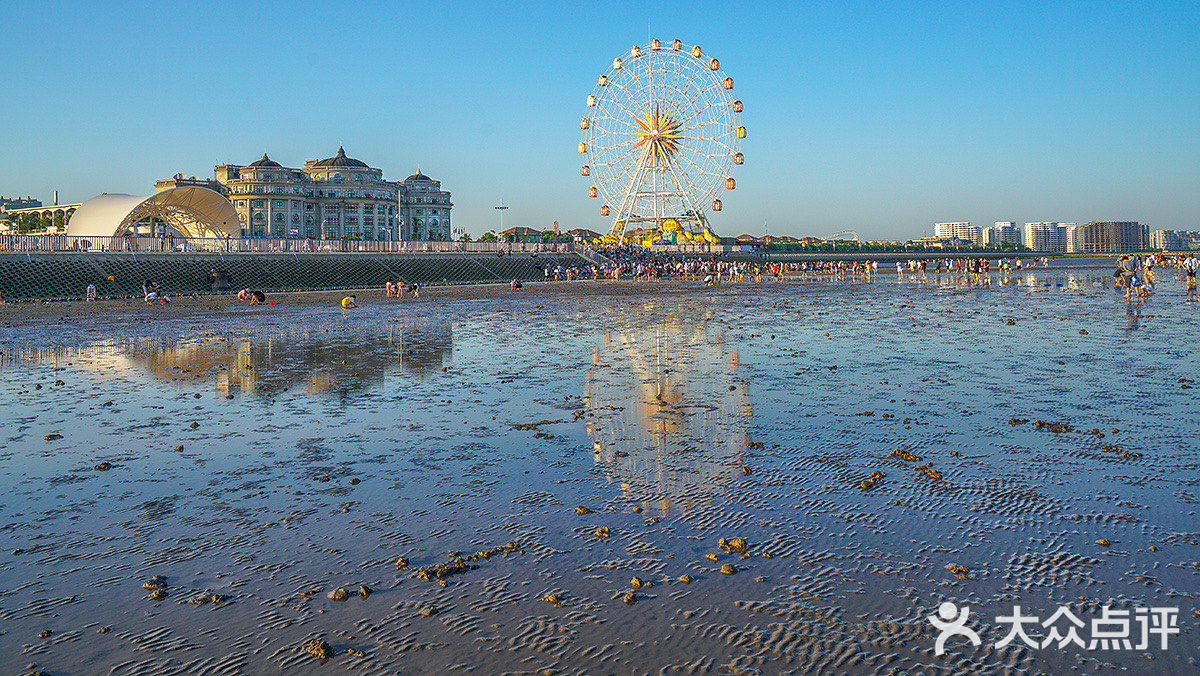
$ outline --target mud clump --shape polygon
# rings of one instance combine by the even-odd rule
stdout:
[[[969,569],[961,564],[950,564],[945,567],[950,573],[960,580],[965,580],[969,579]]]
[[[860,487],[863,491],[873,489],[876,485],[882,481],[886,475],[880,471],[874,471],[869,477],[861,482]]]
[[[360,479],[356,478],[351,478],[348,483],[351,485],[357,485],[362,482],[361,481]]]
[[[932,462],[928,462],[915,468],[918,472],[930,479],[935,481],[940,480],[943,478],[942,474],[937,470],[931,468]]]
[[[337,601],[345,601],[348,597],[347,591],[343,588],[338,588],[333,590],[327,595],[330,600]]]
[[[408,558],[404,557],[399,557],[396,563],[396,569],[403,569],[408,568],[410,562]]]
[[[420,609],[419,612],[422,616],[431,617],[437,614],[438,610],[433,606],[425,606]]]
[[[333,657],[333,651],[329,644],[319,639],[313,639],[305,645],[304,650],[320,662],[323,663]]]
[[[94,466],[94,469],[98,471],[107,471],[112,469],[113,465],[106,461],[98,464]]]
[[[752,474],[752,471],[750,467],[742,467],[741,470],[743,476],[748,476]]]
[[[144,589],[149,590],[166,589],[168,585],[165,577],[160,575],[154,575],[142,585]]]
[[[169,595],[165,589],[161,588],[156,588],[150,593],[149,597],[154,600],[159,601],[166,599]]]
[[[1112,544],[1110,540],[1106,539],[1101,539],[1096,541],[1096,544],[1103,547],[1108,547]]]
[[[553,606],[558,607],[562,607],[562,602],[559,596],[553,593],[548,593],[541,599],[545,602]]]
[[[1027,419],[1021,419],[1014,417],[1009,420],[1009,425],[1016,426],[1021,425],[1030,421]]]
[[[574,509],[574,512],[578,515],[585,515],[593,513],[594,511],[584,506],[579,506]]]
[[[686,574],[679,576],[678,581],[684,584],[688,584],[692,581],[689,575]]]
[[[720,572],[725,575],[733,575],[739,572],[737,568],[731,564],[725,564],[721,566]]]
[[[748,544],[745,539],[740,537],[727,540],[721,537],[718,542],[718,548],[724,551],[744,555],[748,549]]]
[[[460,552],[453,552],[449,553],[450,560],[422,568],[415,568],[409,576],[428,581],[437,581],[441,586],[445,586],[445,579],[478,568],[477,561],[487,560],[496,555],[508,552],[518,552],[521,548],[518,542],[514,541],[505,545],[496,547],[486,550],[482,550],[466,557],[462,556]]]
[[[358,592],[358,596],[363,599],[367,598],[371,595],[372,591],[368,586],[364,585],[360,585]]]
[[[1073,428],[1070,424],[1058,422],[1048,422],[1039,420],[1034,422],[1034,425],[1039,429],[1049,431],[1055,433],[1068,433],[1073,431]]]
[[[199,427],[199,423],[195,422],[192,422],[188,427],[191,429],[195,430]]]
[[[593,534],[597,539],[604,539],[610,537],[610,532],[609,528],[605,526],[606,527],[601,527],[594,531]]]
[[[61,434],[53,433],[46,435],[43,437],[45,441],[53,441],[64,438]]]
[[[43,639],[48,638],[52,635],[52,631],[50,630],[44,630],[38,634],[38,638],[39,638]]]
[[[227,598],[222,595],[214,594],[210,592],[205,592],[188,600],[188,603],[196,605],[212,604],[217,605],[225,602]]]
[[[899,448],[891,452],[890,456],[903,460],[913,462],[920,462],[922,458]]]
[[[641,588],[645,584],[643,580],[636,576],[634,576],[630,581],[631,586],[635,589]]]
[[[628,605],[632,605],[636,603],[639,597],[632,591],[630,591],[625,593],[622,599],[624,603]]]
[[[544,420],[532,423],[520,423],[511,425],[512,429],[517,430],[535,430],[542,425],[555,424],[565,422],[562,420]]]

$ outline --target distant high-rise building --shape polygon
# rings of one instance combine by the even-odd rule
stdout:
[[[1067,253],[1074,253],[1078,252],[1077,235],[1079,226],[1075,223],[1060,223],[1058,226],[1062,242],[1063,251]]]
[[[1200,232],[1194,231],[1166,230],[1157,230],[1149,233],[1149,247],[1156,250],[1175,251],[1187,250],[1200,248]]]
[[[1148,247],[1148,226],[1135,222],[1091,222],[1076,231],[1082,235],[1079,239],[1081,252],[1090,253],[1116,253],[1140,251]]]
[[[983,244],[982,235],[980,228],[973,226],[968,222],[951,222],[947,223],[934,223],[935,237],[942,239],[946,239],[955,238],[967,241],[976,245]]]
[[[1014,222],[994,222],[994,228],[998,234],[998,243],[1019,243],[1021,240],[1019,230]]]
[[[1066,248],[1062,233],[1057,222],[1035,222],[1033,223],[1025,223],[1023,243],[1032,250],[1040,252],[1065,252]]]

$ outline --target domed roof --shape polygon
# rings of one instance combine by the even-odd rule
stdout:
[[[264,151],[263,157],[259,160],[252,163],[248,166],[255,167],[281,168],[282,165],[270,159]]]
[[[368,165],[359,160],[347,157],[343,147],[339,146],[336,156],[318,161],[312,166],[323,167],[355,167],[368,168]]]
[[[432,182],[434,180],[420,172],[419,165],[417,171],[417,172],[407,177],[404,181],[417,181]]]

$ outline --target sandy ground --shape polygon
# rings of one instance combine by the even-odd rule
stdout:
[[[1127,302],[1099,271],[1026,274],[978,288],[953,278],[884,277],[872,284],[816,277],[703,289],[694,283],[594,282],[435,289],[416,301],[365,294],[357,311],[341,311],[339,293],[276,295],[277,306],[233,308],[231,298],[184,299],[167,307],[131,302],[6,306],[0,342],[0,672],[95,673],[821,673],[888,674],[1193,673],[1196,668],[1197,491],[1195,301],[1171,278],[1143,303]],[[1086,623],[1104,608],[1178,607],[1170,649],[996,648],[1014,604],[1045,620],[1062,603]],[[956,639],[937,657],[929,617],[947,600],[967,607],[983,646]]]
[[[479,284],[424,287],[416,299],[410,293],[400,298],[385,298],[382,289],[360,289],[267,293],[267,300],[271,305],[256,306],[256,311],[263,312],[300,306],[338,305],[343,298],[351,294],[356,295],[358,305],[365,307],[381,305],[408,305],[470,300],[494,301],[525,297],[538,298],[568,292],[577,295],[638,295],[648,293],[684,293],[704,288],[700,282],[673,279],[649,281],[627,280],[589,280],[564,282],[529,282],[517,291],[510,290],[507,284]],[[169,303],[148,303],[139,299],[109,299],[92,302],[78,301],[46,301],[8,302],[0,304],[0,319],[15,320],[64,315],[77,316],[81,313],[99,315],[120,313],[151,317],[181,317],[195,315],[219,314],[231,307],[251,307],[232,294],[173,297]]]

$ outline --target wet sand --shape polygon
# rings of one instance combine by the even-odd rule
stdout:
[[[591,282],[426,289],[416,301],[358,293],[362,308],[343,312],[339,293],[274,294],[275,306],[238,306],[229,298],[178,299],[166,307],[134,302],[15,304],[0,308],[4,496],[0,501],[0,662],[6,674],[33,666],[48,673],[529,673],[1062,673],[1183,673],[1196,670],[1198,524],[1195,306],[1168,277],[1149,301],[1132,305],[1111,290],[1106,269],[1027,272],[980,287],[892,274],[867,284],[821,277],[704,289],[697,283]],[[1180,606],[1179,629],[1168,650],[996,649],[1004,631],[992,619],[1016,604],[1045,618],[1062,602],[1088,620],[1102,607]],[[956,641],[935,657],[929,616],[946,600],[970,607],[983,647]]]

